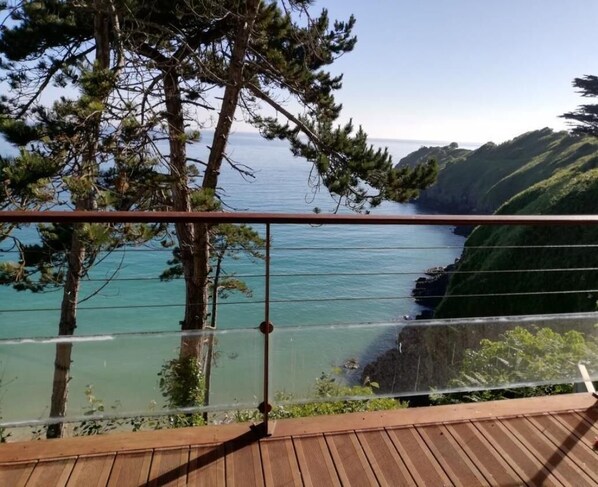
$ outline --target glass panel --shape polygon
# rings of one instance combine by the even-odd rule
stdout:
[[[580,365],[586,368],[592,380],[598,380],[598,313],[428,321],[422,320],[360,325],[347,325],[276,328],[271,336],[272,358],[270,389],[273,400],[277,405],[318,400],[379,396],[406,397],[436,393],[566,384],[562,391],[572,390],[572,383],[582,383]],[[555,387],[545,387],[544,393],[555,392]]]
[[[223,420],[228,412],[236,409],[257,407],[263,388],[263,335],[256,329],[186,333],[174,332],[125,334],[79,337],[68,339],[45,338],[9,339],[0,341],[0,425],[14,425],[18,423],[44,423],[49,418],[56,352],[68,354],[72,346],[71,379],[68,386],[67,420],[76,420],[85,415],[129,416],[164,415],[170,410],[182,405],[180,397],[187,390],[178,386],[189,378],[189,368],[175,368],[182,344],[191,350],[200,349],[204,371],[211,341],[213,346],[209,387],[209,400],[204,408],[201,399],[195,402],[194,412],[219,411],[212,419]],[[200,385],[200,394],[205,390],[205,382]]]

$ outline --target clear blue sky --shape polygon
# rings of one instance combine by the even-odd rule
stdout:
[[[571,86],[572,79],[583,74],[598,74],[598,1],[594,0],[410,0],[316,0],[314,8],[328,7],[331,18],[346,19],[352,12],[356,17],[358,43],[355,50],[336,62],[333,71],[345,73],[344,86],[338,98],[344,105],[343,115],[361,124],[371,137],[471,142],[504,141],[526,131],[548,126],[557,129],[567,128],[558,115],[573,109],[583,101]]]

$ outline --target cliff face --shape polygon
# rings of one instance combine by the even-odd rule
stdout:
[[[490,142],[473,151],[456,152],[462,149],[449,150],[451,146],[432,148],[423,148],[411,154],[399,162],[409,164],[424,157],[435,158],[439,164],[440,170],[436,183],[422,193],[417,203],[425,207],[444,212],[489,214],[493,213],[504,203],[516,195],[537,183],[549,178],[557,171],[575,164],[582,158],[590,156],[598,151],[598,139],[574,137],[565,132],[556,132],[546,128],[524,134],[510,141],[497,145]]]

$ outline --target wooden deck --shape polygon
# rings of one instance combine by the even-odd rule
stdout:
[[[598,452],[594,449],[598,434],[598,403],[589,393],[572,395],[431,408],[416,408],[396,411],[278,421],[270,438],[257,439],[247,425],[220,426],[48,441],[14,443],[0,446],[0,486],[130,486],[153,485],[248,486],[406,485],[545,485],[598,486]]]

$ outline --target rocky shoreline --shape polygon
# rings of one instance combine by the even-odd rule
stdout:
[[[427,269],[424,273],[426,277],[421,277],[416,279],[414,287],[411,294],[415,299],[416,303],[427,308],[418,315],[415,319],[427,319],[432,318],[433,312],[443,298],[447,290],[451,274],[455,270],[459,260],[457,258],[454,263],[444,267],[439,266]]]
[[[429,330],[425,330],[416,324],[405,326],[401,331],[393,347],[379,356],[363,368],[361,382],[376,382],[379,386],[378,392],[383,394],[397,392],[411,392],[416,393],[421,390],[426,390],[437,381],[445,379],[443,372],[430,368],[430,363],[421,357],[427,355],[426,349],[429,342],[426,335],[445,331],[433,327]],[[455,270],[458,264],[458,258],[454,263],[443,267],[435,267],[427,269],[424,273],[425,277],[418,278],[412,291],[412,295],[417,303],[426,308],[416,316],[415,320],[429,319],[433,318],[434,309],[439,304],[447,289],[451,273]],[[410,397],[410,403],[415,404],[413,400],[422,404],[427,402],[429,396],[425,395],[418,400]]]

